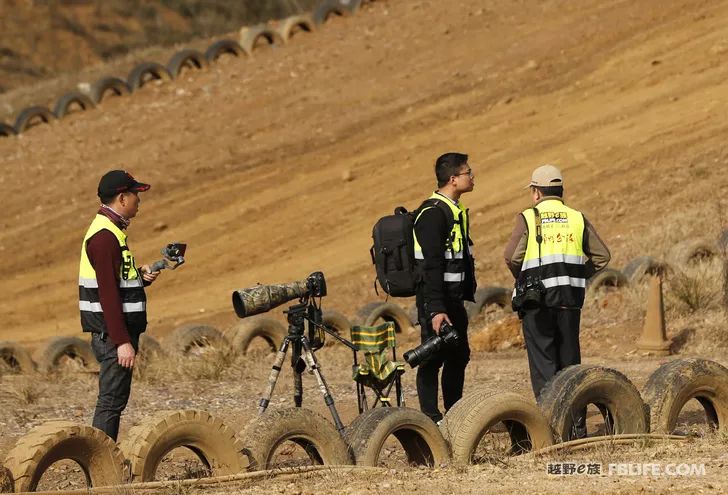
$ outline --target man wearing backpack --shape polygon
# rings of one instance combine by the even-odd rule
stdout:
[[[582,213],[566,206],[563,201],[563,179],[560,170],[552,165],[544,165],[534,170],[528,186],[534,206],[525,210],[516,217],[516,224],[504,254],[506,264],[516,279],[513,301],[513,306],[521,318],[528,359],[532,387],[536,398],[550,379],[567,366],[580,363],[580,346],[579,339],[580,313],[585,295],[586,280],[606,267],[610,260],[609,250]],[[575,419],[575,437],[585,436],[584,417]]]
[[[438,376],[441,366],[444,410],[448,410],[462,397],[466,365],[471,354],[467,338],[468,317],[464,307],[464,300],[473,301],[476,285],[473,259],[471,252],[470,228],[468,211],[460,201],[461,195],[474,189],[474,175],[468,163],[468,156],[460,153],[447,153],[436,159],[435,168],[438,188],[416,211],[414,230],[414,254],[416,269],[420,276],[416,289],[416,302],[423,343],[435,337],[446,322],[459,335],[456,344],[444,346],[423,360],[418,368],[416,383],[421,410],[435,422],[439,422],[443,417],[438,406]]]

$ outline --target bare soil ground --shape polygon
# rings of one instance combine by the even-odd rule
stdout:
[[[161,246],[175,239],[189,242],[188,263],[175,273],[164,273],[149,291],[150,334],[162,339],[181,323],[196,321],[224,328],[235,324],[229,296],[234,288],[299,279],[321,269],[330,283],[324,306],[354,317],[360,305],[375,299],[369,253],[371,224],[399,204],[414,208],[434,187],[432,167],[435,157],[446,150],[465,150],[476,174],[476,190],[463,198],[471,211],[480,285],[510,285],[511,279],[500,258],[516,213],[529,205],[523,187],[535,165],[554,161],[565,171],[567,203],[586,213],[610,246],[616,268],[642,253],[665,259],[675,242],[696,237],[714,241],[726,226],[726,146],[728,2],[522,1],[449,1],[403,0],[374,2],[356,17],[338,20],[312,36],[301,36],[285,48],[268,50],[250,60],[226,59],[203,73],[190,73],[172,84],[147,86],[131,97],[110,99],[96,109],[0,142],[0,179],[5,201],[0,223],[0,312],[4,317],[0,337],[34,346],[55,335],[79,335],[76,284],[79,242],[98,205],[94,192],[101,173],[120,166],[152,185],[128,234],[139,261],[154,261]],[[540,492],[726,491],[726,438],[710,437],[686,445],[615,450],[608,462],[706,462],[705,477],[547,477],[544,460],[508,459],[500,464],[426,471],[401,467],[384,481],[366,476],[311,475],[294,482],[270,480],[235,489],[287,493],[410,491],[475,492],[532,488]],[[121,430],[126,431],[150,410],[195,407],[210,410],[240,429],[252,416],[270,364],[268,359],[239,359],[224,369],[197,362],[165,364],[165,371],[138,378]],[[725,319],[721,306],[721,260],[680,268],[665,284],[669,334],[680,356],[703,356],[725,364]],[[585,362],[598,362],[622,371],[640,387],[661,361],[633,349],[642,324],[647,286],[640,284],[621,290],[590,295],[583,313],[582,343]],[[42,379],[6,374],[0,382],[0,452],[36,423],[55,417],[90,421],[97,386],[92,375],[67,375]],[[529,394],[526,359],[511,315],[495,313],[473,322],[474,353],[465,387],[492,385]],[[323,363],[346,423],[354,417],[355,403],[347,354],[334,348],[321,351]],[[413,371],[406,374],[408,402],[416,406]],[[290,387],[281,387],[275,406],[290,405]],[[310,382],[306,402],[325,412]],[[478,337],[478,331],[507,333],[507,339]],[[575,460],[593,460],[601,453],[586,453]]]

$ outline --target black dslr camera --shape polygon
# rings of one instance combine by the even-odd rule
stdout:
[[[512,299],[512,309],[516,312],[520,312],[524,310],[535,309],[542,306],[546,290],[540,278],[536,277],[528,276],[523,282],[516,285],[516,291],[515,295]]]
[[[440,327],[439,334],[416,347],[404,353],[403,358],[412,368],[417,367],[421,362],[441,349],[445,346],[456,346],[459,340],[459,336],[452,326],[444,320]]]

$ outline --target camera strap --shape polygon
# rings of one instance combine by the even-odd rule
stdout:
[[[533,207],[535,217],[534,217],[536,232],[535,238],[538,245],[539,270],[539,279],[541,276],[541,266],[542,262],[541,251],[541,244],[543,240],[542,233],[542,229],[540,213],[537,207]]]

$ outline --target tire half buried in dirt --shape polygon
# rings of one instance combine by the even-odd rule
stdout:
[[[8,452],[4,464],[13,474],[16,491],[34,491],[43,474],[51,465],[60,460],[69,459],[78,463],[83,471],[90,486],[96,487],[121,484],[123,475],[124,457],[115,443],[102,431],[89,426],[66,421],[51,421],[38,426],[19,439],[14,447]]]
[[[618,270],[610,268],[606,268],[591,278],[587,282],[587,290],[590,294],[599,289],[606,288],[619,288],[627,285],[628,283],[627,277]]]
[[[44,347],[39,350],[37,362],[41,369],[47,372],[58,370],[63,358],[67,358],[77,362],[81,368],[88,368],[96,363],[96,358],[89,343],[77,337],[55,337],[47,342]]]
[[[585,412],[588,404],[596,404],[613,434],[644,433],[648,432],[649,422],[646,407],[638,391],[626,376],[613,369],[592,365],[573,365],[562,370],[545,385],[538,398],[539,407],[551,425],[554,438],[557,442],[570,440],[575,437],[574,419]]]
[[[495,304],[500,307],[506,307],[510,308],[511,304],[511,300],[512,290],[501,287],[484,287],[476,290],[475,297],[475,302],[466,301],[465,305],[467,313],[469,319],[476,318],[487,306]]]
[[[242,445],[231,428],[227,427],[220,419],[214,417],[204,410],[182,410],[180,411],[162,411],[155,414],[130,430],[126,438],[121,444],[121,449],[131,466],[132,481],[149,481],[154,480],[158,466],[167,453],[179,447],[185,447],[193,451],[213,476],[236,474],[246,469],[248,462],[243,452]]]
[[[401,333],[409,331],[414,327],[406,311],[398,305],[393,303],[383,303],[374,307],[365,319],[364,326],[375,326],[380,319],[388,322],[390,321],[394,323],[396,333]]]
[[[435,423],[422,412],[408,408],[382,407],[369,410],[358,416],[346,430],[346,437],[357,465],[372,466],[378,466],[384,444],[388,437],[393,435],[400,443],[405,451],[409,463],[428,466],[437,466],[447,463],[450,459],[450,452],[446,441]]]
[[[349,338],[352,325],[348,318],[339,312],[332,310],[324,310],[322,314],[322,324],[328,328],[334,333],[344,338]],[[327,336],[326,344],[332,343],[331,344],[338,342],[337,340],[329,336]]]
[[[553,445],[550,426],[537,406],[520,395],[512,392],[479,391],[462,398],[447,412],[440,425],[440,429],[451,448],[453,460],[460,464],[470,464],[480,442],[493,426],[501,422],[504,423],[509,434],[511,445],[508,453],[516,454]]]
[[[272,352],[276,352],[279,348],[288,332],[287,328],[280,322],[271,318],[253,318],[245,320],[232,330],[232,347],[235,352],[243,355],[247,353],[254,339],[260,338],[266,341]]]
[[[0,342],[0,362],[2,362],[13,371],[23,373],[28,373],[36,370],[36,365],[29,353],[25,348],[13,342],[5,341]]]
[[[644,399],[647,404],[650,414],[651,431],[657,433],[670,433],[675,429],[679,413],[688,401],[695,398],[704,408],[709,424],[723,433],[728,432],[728,369],[713,361],[696,358],[674,360],[661,366],[649,378],[643,390]]]
[[[205,325],[187,324],[176,329],[172,337],[174,347],[180,354],[187,354],[195,348],[212,347],[222,349],[229,349],[229,343],[227,339],[220,331],[213,327]]]
[[[267,411],[250,422],[241,434],[242,442],[251,463],[250,470],[266,470],[274,467],[274,455],[278,447],[286,441],[294,442],[304,449],[313,465],[348,465],[353,463],[346,444],[331,422],[322,416],[308,409],[294,407]]]

